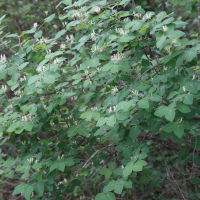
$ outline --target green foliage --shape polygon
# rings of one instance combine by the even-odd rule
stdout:
[[[180,199],[188,196],[192,199],[199,198],[186,185],[174,180],[179,178],[170,171],[176,166],[184,174],[189,172],[189,184],[199,184],[199,179],[195,177],[193,170],[200,162],[197,150],[200,150],[199,121],[194,119],[200,114],[199,101],[200,97],[198,56],[200,51],[200,44],[199,39],[189,40],[180,28],[186,24],[163,12],[157,13],[146,11],[139,6],[129,6],[130,0],[124,0],[110,3],[105,0],[95,2],[87,0],[75,2],[65,0],[58,3],[57,7],[63,11],[62,15],[54,14],[48,15],[43,19],[45,23],[38,28],[36,23],[31,29],[18,34],[10,34],[2,36],[0,41],[3,49],[13,54],[7,58],[2,55],[0,66],[0,78],[3,84],[0,93],[0,101],[2,105],[0,124],[0,146],[11,145],[12,153],[1,148],[0,165],[0,174],[3,179],[8,178],[17,183],[12,195],[23,194],[25,199],[72,199],[77,196],[82,198],[83,191],[93,190],[89,194],[91,199],[100,200],[116,200],[120,195],[132,200],[132,187],[140,196],[146,189],[165,188],[169,187],[167,181],[179,191],[175,196],[165,197]],[[44,24],[54,22],[55,19],[60,21],[63,26],[60,30],[50,34],[51,38],[44,38]],[[155,191],[150,194],[150,199],[160,199]],[[17,38],[19,45],[10,46],[11,41]],[[3,15],[0,22],[7,18]],[[179,4],[177,0],[174,5]]]

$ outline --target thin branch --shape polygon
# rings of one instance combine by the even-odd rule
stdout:
[[[0,38],[0,42],[7,48],[9,49],[19,57],[20,57],[18,53],[11,49],[8,45],[3,42],[2,38]]]
[[[71,178],[68,182],[72,180],[73,180],[73,178],[77,176],[87,165],[91,160],[91,159],[103,150],[107,148],[108,148],[108,147],[113,145],[113,143],[112,143],[107,146],[101,149],[96,152],[88,159],[80,170]],[[65,184],[57,194],[54,199],[56,199],[56,198],[60,192],[62,190],[63,190],[66,185]]]
[[[20,37],[18,36],[19,41],[19,45],[23,52],[25,53],[23,49],[20,41]]]
[[[157,143],[162,156],[164,160],[165,164],[167,168],[167,171],[174,181],[178,188],[184,200],[186,200],[185,196],[184,195],[177,182],[174,178],[172,173],[171,172],[169,168],[166,160],[164,155],[163,154],[159,144]]]

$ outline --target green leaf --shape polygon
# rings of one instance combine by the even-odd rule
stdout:
[[[77,125],[74,125],[70,127],[68,131],[68,137],[70,137],[74,136],[78,133],[77,129]]]
[[[35,76],[30,76],[30,78],[28,80],[28,85],[32,85],[31,84],[36,82],[40,77],[40,75],[33,75]]]
[[[11,180],[13,177],[15,172],[16,171],[12,170],[7,174],[6,173],[6,177],[9,177]]]
[[[45,75],[42,80],[44,84],[45,83],[50,84],[55,82],[55,77],[51,75]]]
[[[188,105],[192,105],[193,103],[193,95],[191,94],[187,94],[183,99],[183,103]]]
[[[46,17],[45,22],[49,22],[52,21],[55,16],[55,14],[50,15],[47,19]]]
[[[140,30],[142,35],[145,35],[147,30],[147,26],[145,26],[140,29],[142,30]]]
[[[66,193],[69,194],[73,192],[76,186],[80,186],[81,182],[80,180],[76,179],[75,179],[71,181],[69,185],[68,185],[66,189]]]
[[[192,62],[193,58],[197,57],[197,51],[196,51],[192,49],[188,50],[190,51],[185,51],[185,53],[183,55],[184,59],[185,59],[190,62],[191,60]]]
[[[153,94],[150,99],[151,101],[160,102],[162,99],[162,97],[156,94]]]
[[[107,200],[107,198],[106,194],[102,193],[101,193],[97,194],[97,196],[95,198],[95,200]]]
[[[172,122],[174,120],[175,116],[175,109],[173,108],[168,108],[168,109],[165,114],[165,118],[170,121]]]
[[[177,39],[183,36],[184,34],[185,36],[185,33],[181,31],[177,31],[179,30],[175,31],[169,32],[171,33],[167,36],[171,39]]]
[[[121,194],[123,189],[123,181],[124,183],[123,179],[118,179],[116,182],[117,184],[115,188],[114,192],[118,194]]]
[[[116,118],[114,116],[110,116],[112,117],[107,118],[106,123],[108,126],[114,126],[116,122]]]
[[[24,191],[23,193],[25,198],[28,200],[30,200],[31,194],[33,191],[33,186],[27,186]]]
[[[87,128],[83,126],[81,126],[80,128],[79,126],[78,132],[80,135],[87,136],[89,135]]]
[[[55,40],[59,38],[64,34],[65,34],[66,30],[64,29],[60,31],[56,34],[56,35],[54,39]]]
[[[116,168],[116,163],[115,162],[111,162],[108,164],[109,168],[110,170],[111,168],[111,170]]]
[[[167,124],[163,129],[164,131],[168,132],[172,132],[176,126],[177,125],[173,122],[171,122]]]
[[[31,167],[34,169],[38,169],[42,168],[42,165],[40,163],[36,163]]]
[[[39,182],[35,185],[34,186],[34,190],[38,195],[42,196],[44,192],[44,182],[41,181]]]
[[[157,48],[161,49],[160,50],[165,46],[166,42],[166,36],[161,36],[157,41]]]
[[[65,165],[69,167],[74,165],[74,162],[72,158],[71,157],[66,159],[65,160]]]
[[[108,192],[114,190],[117,184],[115,180],[111,180],[113,181],[110,181],[108,185],[105,187],[103,191],[106,192]]]
[[[182,138],[182,137],[184,133],[184,126],[182,125],[176,125],[174,129],[174,132],[177,137]]]
[[[59,163],[58,169],[63,172],[64,172],[65,167],[65,163]]]
[[[167,107],[163,105],[159,107],[158,107],[156,111],[154,113],[155,116],[161,117],[165,115],[168,110],[168,107]]]
[[[105,175],[107,181],[110,177],[110,175],[113,173],[109,170],[111,169],[105,168],[104,168],[100,170],[99,173],[101,175]]]
[[[123,176],[126,177],[130,175],[133,169],[133,162],[129,162],[125,167],[123,171]]]
[[[189,106],[182,103],[180,103],[177,107],[178,110],[183,113],[187,113],[191,112],[191,110]]]
[[[127,111],[128,111],[131,106],[132,106],[133,102],[131,99],[130,101],[126,102],[127,101],[123,101],[118,103],[115,111],[118,111],[122,109],[122,110]]]
[[[145,98],[144,98],[140,100],[137,105],[141,108],[149,108],[149,103],[147,99]]]
[[[133,169],[133,171],[138,172],[138,171],[142,171],[143,166],[147,165],[147,163],[143,160],[139,160],[134,164]]]
[[[115,195],[113,193],[109,193],[105,196],[107,196],[106,199],[107,200],[116,200]]]
[[[107,119],[108,118],[105,118],[101,117],[98,121],[97,125],[95,125],[100,127],[106,123]]]
[[[140,127],[138,126],[140,125],[136,125],[131,128],[129,133],[131,138],[134,140],[136,140],[139,135],[141,131]]]
[[[119,42],[129,42],[129,36],[128,35],[124,35],[119,38]]]
[[[33,122],[29,121],[27,121],[24,125],[24,129],[30,132],[32,130],[33,126]]]
[[[27,184],[23,183],[19,184],[21,185],[16,186],[13,193],[11,194],[14,195],[19,194],[24,192],[24,190],[27,186]]]
[[[107,63],[109,64],[104,65],[102,69],[102,71],[109,71],[113,65],[112,63]]]

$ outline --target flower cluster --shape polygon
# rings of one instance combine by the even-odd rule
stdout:
[[[41,37],[43,38],[39,39],[37,37],[36,42],[39,42],[40,44],[44,44],[48,42],[49,40],[47,38]]]
[[[163,26],[163,30],[164,32],[167,31],[168,27],[167,29],[167,26]]]
[[[138,95],[138,91],[136,90],[134,91],[130,91],[137,96]]]
[[[33,161],[33,158],[31,158],[26,160],[30,163],[34,162]]]
[[[91,107],[92,112],[93,111],[97,110],[98,112],[98,108],[96,107]]]
[[[140,18],[141,16],[141,14],[134,14],[135,17]]]
[[[113,111],[115,112],[116,106],[113,106],[113,109],[111,106],[109,109],[109,113]]]
[[[130,19],[128,17],[123,20],[125,23],[129,21]]]
[[[17,91],[15,91],[14,94],[16,95],[21,93],[21,91],[19,90]]]
[[[62,22],[63,26],[66,26],[67,24],[67,22]]]
[[[70,101],[76,100],[77,100],[77,98],[79,97],[75,96],[70,98],[72,100]]]
[[[20,82],[24,81],[22,80],[26,80],[26,79],[25,75],[24,78],[20,78]]]
[[[93,53],[98,52],[103,52],[104,51],[106,47],[105,44],[100,48],[98,47],[100,46],[95,46],[93,51],[93,48],[91,48],[91,49]]]
[[[56,64],[60,63],[60,60],[57,58],[56,58],[53,63],[53,64],[57,65]]]
[[[38,72],[43,72],[41,71],[45,72],[45,66],[41,67],[40,65],[36,70]]]
[[[72,35],[70,35],[70,38],[67,34],[66,39],[68,42],[70,40],[71,41],[70,44],[73,44],[74,42],[74,36]]]
[[[60,47],[62,49],[66,49],[66,45],[65,44],[61,44]]]
[[[100,11],[100,7],[96,7],[95,10],[95,12],[99,13]]]
[[[80,13],[82,12],[77,11],[73,11],[72,17],[83,18],[83,17],[87,17],[88,13],[89,12]]]
[[[118,90],[118,89],[115,85],[114,89],[112,89],[112,93],[114,94],[119,91]]]
[[[36,23],[34,23],[33,26],[35,28],[37,28],[38,24]]]
[[[1,55],[1,62],[4,63],[6,62],[6,58],[5,54],[3,55]]]
[[[113,63],[118,63],[121,59],[125,58],[125,55],[122,53],[118,52],[118,53],[113,55],[112,57],[111,55],[111,61],[115,62]]]
[[[2,89],[4,89],[4,93],[7,89],[7,86],[6,85],[2,85]]]
[[[120,35],[124,35],[129,33],[129,30],[124,31],[122,28],[117,28],[115,29],[116,33],[119,33]]]
[[[95,33],[94,29],[92,34],[91,32],[91,38],[93,41],[96,40]]]

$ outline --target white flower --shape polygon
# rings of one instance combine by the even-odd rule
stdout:
[[[163,26],[163,30],[164,32],[167,31],[168,27],[167,29],[167,26]]]
[[[92,85],[92,81],[90,81],[90,85]]]
[[[112,88],[112,92],[114,93],[118,92],[118,88],[115,86],[113,90]]]
[[[40,65],[36,70],[37,72],[41,72],[42,71],[42,67]]]
[[[58,64],[60,61],[57,57],[54,61],[54,64]]]
[[[4,93],[7,89],[7,86],[5,85],[6,86],[2,85],[2,89],[4,89]]]
[[[178,40],[176,39],[172,39],[172,43],[175,44],[177,44]]]
[[[3,55],[1,55],[1,62],[4,62],[2,63],[6,62],[6,58],[5,54]]]
[[[138,95],[138,91],[136,90],[131,92],[137,96]]]
[[[167,69],[167,67],[162,68],[164,69],[165,72]]]
[[[192,80],[194,80],[196,76],[194,74]]]
[[[86,68],[85,73],[86,77],[89,73],[89,72]]]
[[[186,89],[184,85],[182,88],[185,93]]]
[[[96,39],[95,35],[95,31],[93,29],[93,33],[91,33],[91,39],[94,40]]]
[[[26,116],[22,116],[22,121],[26,122],[28,119]]]
[[[124,31],[122,28],[117,28],[115,29],[116,33],[119,33],[121,35],[125,35],[129,33],[129,30]]]
[[[147,14],[146,15],[147,19],[150,19],[152,15],[151,13]]]
[[[110,106],[109,110],[109,113],[112,112],[112,108]]]
[[[61,44],[60,47],[61,49],[65,49],[66,47],[66,45],[65,44]]]
[[[34,25],[34,28],[37,28],[38,24],[36,23],[34,23],[33,27]]]
[[[113,55],[112,57],[111,55],[111,61],[115,62],[113,63],[118,63],[121,59],[125,58],[125,57],[123,53],[119,53],[118,51],[118,53]]]
[[[30,163],[33,162],[33,158],[31,158],[29,159],[26,160]]]
[[[95,12],[99,13],[100,11],[100,7],[96,7],[95,10]]]

